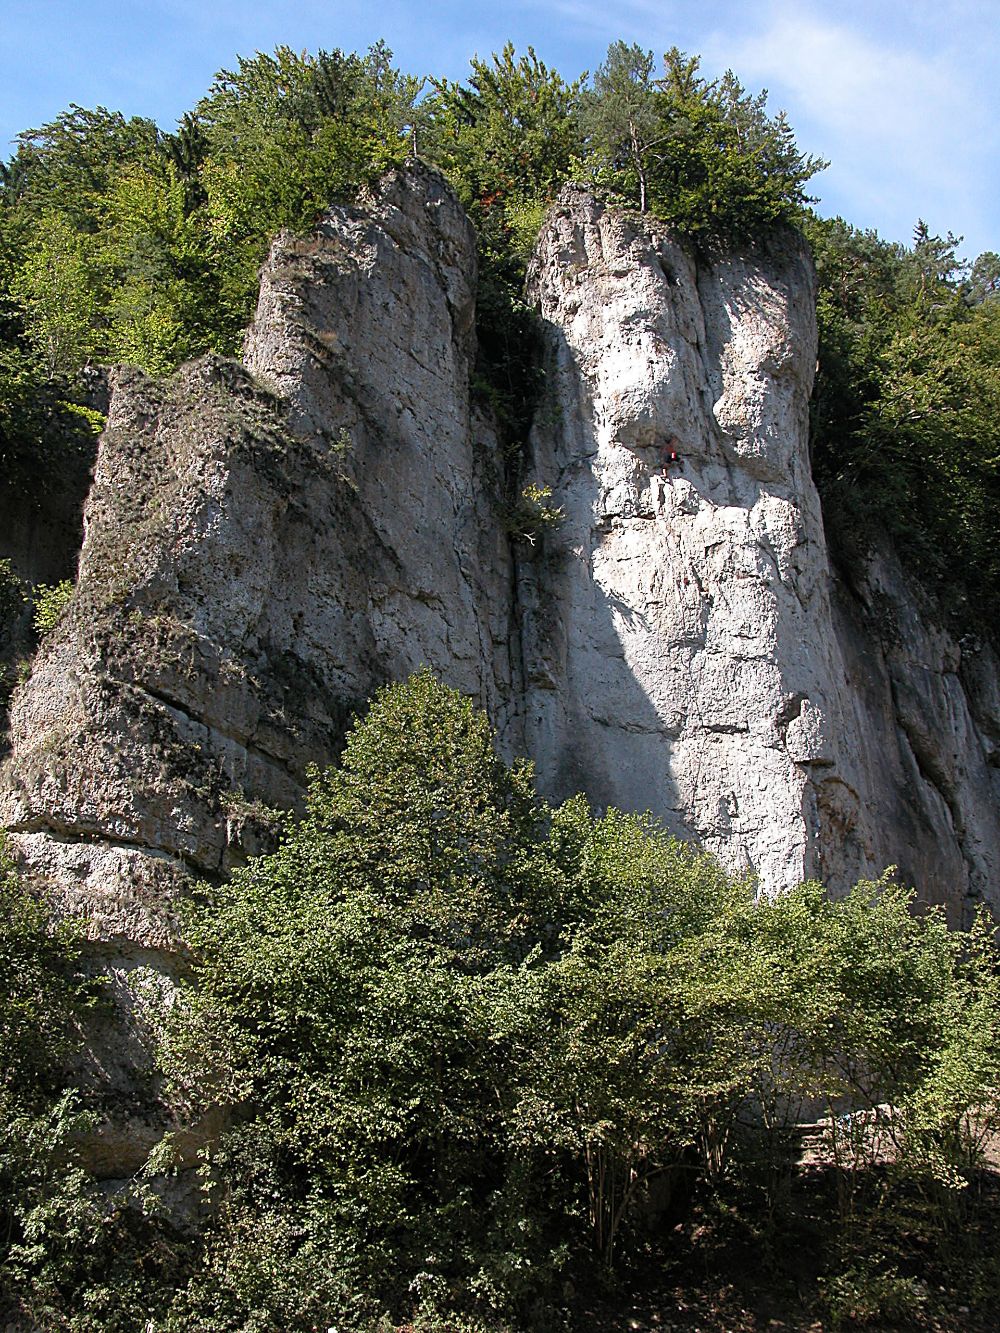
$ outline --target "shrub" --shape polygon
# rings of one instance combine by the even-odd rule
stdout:
[[[552,1300],[563,1276],[595,1250],[607,1264],[650,1178],[675,1162],[695,1133],[694,1097],[676,1097],[686,1059],[712,1064],[704,1036],[685,1025],[680,983],[664,968],[661,954],[732,891],[715,863],[665,836],[646,821],[616,814],[595,822],[581,799],[552,810],[534,794],[529,767],[499,761],[484,717],[426,673],[378,695],[367,719],[351,732],[340,768],[314,778],[306,818],[281,849],[205,895],[190,924],[198,984],[187,992],[164,1062],[181,1103],[221,1096],[244,1108],[244,1123],[220,1144],[207,1169],[228,1200],[214,1231],[215,1286],[237,1310],[244,1280],[223,1256],[251,1244],[257,1217],[285,1230],[288,1275],[322,1242],[330,1287],[322,1311],[283,1289],[281,1319],[295,1329],[318,1317],[354,1317],[343,1293],[362,1291],[404,1312],[421,1290],[452,1310],[526,1311]]]
[[[39,637],[44,637],[54,629],[72,598],[75,586],[71,580],[65,580],[53,585],[37,585],[34,591],[33,625]]]
[[[770,902],[645,817],[610,811],[596,818],[580,796],[553,808],[535,794],[530,766],[500,761],[487,723],[470,702],[424,673],[381,692],[349,736],[340,766],[312,777],[306,814],[276,852],[201,890],[187,917],[193,973],[162,1028],[161,1065],[180,1121],[215,1105],[228,1109],[230,1127],[205,1153],[201,1175],[210,1215],[199,1237],[180,1239],[141,1184],[101,1194],[71,1160],[71,1131],[82,1105],[58,1073],[57,1024],[36,1037],[43,1012],[71,1016],[79,997],[70,947],[44,931],[45,915],[8,874],[0,940],[8,960],[0,1026],[7,1035],[11,1129],[0,1145],[10,1184],[8,1280],[39,1320],[66,1309],[76,1330],[129,1328],[154,1315],[164,1330],[307,1330],[332,1323],[371,1329],[383,1318],[550,1328],[563,1321],[564,1292],[648,1256],[654,1213],[683,1177],[721,1199],[738,1197],[744,1161],[777,1163],[805,1106],[826,1108],[838,1204],[829,1232],[840,1275],[828,1278],[825,1299],[835,1318],[906,1317],[921,1291],[889,1263],[864,1267],[864,1253],[939,1253],[996,1119],[1000,1069],[1000,1002],[993,931],[984,918],[969,932],[949,932],[938,914],[914,915],[912,897],[886,878],[833,901],[814,883]],[[758,1198],[746,1218],[752,1226],[775,1212],[775,1170],[763,1215]]]

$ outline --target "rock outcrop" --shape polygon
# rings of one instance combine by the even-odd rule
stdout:
[[[776,236],[760,251],[697,263],[655,223],[602,207],[587,192],[570,188],[550,216],[529,275],[531,292],[548,333],[547,393],[533,435],[533,472],[566,517],[520,568],[525,690],[525,742],[546,788],[561,793],[584,788],[597,803],[652,810],[681,836],[695,835],[732,867],[752,870],[768,893],[817,876],[838,890],[889,865],[960,921],[974,900],[1000,901],[1000,790],[996,660],[986,646],[951,642],[890,559],[877,560],[851,591],[832,574],[808,453],[808,406],[816,355],[813,267],[797,238]],[[662,468],[662,450],[673,447],[681,462]]]
[[[76,595],[38,654],[30,680],[11,705],[9,756],[0,777],[0,821],[27,876],[50,886],[68,911],[81,916],[117,986],[123,1014],[132,1015],[135,972],[169,978],[175,972],[177,898],[195,878],[220,876],[269,843],[268,807],[296,808],[303,798],[309,765],[333,759],[352,715],[380,684],[429,665],[498,716],[511,696],[512,572],[500,501],[497,443],[489,423],[470,404],[476,273],[474,236],[464,212],[436,174],[419,170],[393,175],[363,207],[335,211],[313,239],[278,238],[264,272],[258,317],[248,336],[247,366],[211,357],[189,364],[164,384],[125,370],[117,378],[87,507]],[[136,1051],[119,1030],[105,1041],[102,1078],[134,1104]]]
[[[186,874],[220,875],[261,846],[260,806],[294,807],[302,798],[308,765],[332,760],[352,714],[380,684],[429,664],[496,714],[511,695],[511,561],[501,518],[496,439],[470,406],[469,383],[474,347],[475,246],[466,215],[435,174],[424,171],[394,175],[366,208],[338,210],[309,241],[279,237],[268,260],[245,367],[212,357],[191,364],[164,384],[127,370],[118,375],[87,510],[76,597],[36,659],[31,681],[14,703],[0,815],[24,864],[58,886],[71,910],[85,912],[97,938],[157,949],[172,943],[171,903]]]
[[[864,817],[851,824],[840,801],[828,806],[822,835],[832,849],[842,846],[855,853],[833,861],[842,884],[861,866],[867,872],[892,863],[901,881],[917,887],[923,900],[946,905],[952,924],[965,924],[976,904],[985,903],[1000,915],[1000,664],[991,645],[971,635],[957,639],[940,625],[937,611],[889,553],[882,553],[855,580],[834,582],[834,630],[846,671],[840,701],[844,711],[843,782],[859,795],[846,812],[860,808]],[[857,847],[859,829],[865,842]]]
[[[565,521],[524,576],[527,737],[546,786],[584,787],[599,804],[652,809],[679,833],[695,835],[732,865],[754,870],[768,891],[796,882],[819,867],[807,793],[835,762],[831,724],[839,663],[830,631],[828,580],[819,504],[808,469],[807,414],[816,348],[812,269],[799,241],[778,239],[761,258],[735,257],[700,266],[655,224],[597,206],[587,193],[568,191],[554,211],[537,251],[529,283],[549,335],[548,399],[534,434],[533,470],[565,512]],[[664,469],[661,450],[672,445],[681,461]]]
[[[475,245],[467,217],[437,175],[419,166],[392,174],[359,207],[334,209],[311,238],[278,237],[264,269],[258,310],[242,364],[206,357],[162,384],[119,371],[87,508],[76,595],[11,706],[10,753],[0,774],[0,819],[27,874],[52,886],[69,911],[83,915],[109,969],[123,982],[139,968],[169,979],[179,944],[173,908],[193,876],[220,876],[268,843],[267,807],[300,804],[308,765],[334,758],[351,715],[378,685],[427,664],[488,709],[508,751],[534,757],[542,790],[556,799],[583,788],[596,804],[651,810],[680,835],[696,837],[771,893],[815,875],[839,889],[890,864],[960,921],[975,901],[998,902],[1000,704],[995,657],[986,645],[951,640],[887,553],[847,585],[831,571],[808,455],[808,403],[816,353],[813,269],[798,239],[779,234],[756,251],[697,262],[654,221],[605,208],[578,187],[566,190],[544,226],[529,279],[547,345],[546,389],[531,438],[527,479],[549,487],[564,518],[519,541],[495,427],[469,395],[474,358]],[[107,1053],[124,1086],[137,1057],[132,1046]],[[664,470],[663,447],[681,456]]]

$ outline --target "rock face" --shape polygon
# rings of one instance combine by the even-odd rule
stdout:
[[[526,732],[545,784],[561,789],[583,785],[598,803],[653,810],[679,833],[693,833],[732,865],[757,871],[766,890],[792,884],[819,867],[810,794],[835,762],[830,723],[839,664],[832,639],[819,502],[808,471],[806,431],[816,340],[811,267],[797,242],[777,242],[766,259],[735,258],[701,268],[656,226],[598,207],[586,193],[569,191],[551,217],[532,270],[531,290],[550,333],[549,395],[534,436],[534,471],[567,515],[536,563],[524,571]],[[664,469],[661,450],[671,446],[681,461]]]
[[[947,905],[952,923],[966,922],[976,903],[984,902],[1000,914],[1000,664],[990,646],[969,635],[959,642],[936,625],[935,612],[888,553],[872,561],[856,587],[835,584],[834,629],[845,666],[843,778],[857,792],[864,817],[853,828],[841,822],[843,802],[830,808],[827,838],[832,848],[840,842],[855,851],[837,866],[842,881],[864,860],[865,868],[895,863],[902,882],[917,886],[925,900]]]
[[[418,167],[392,174],[359,207],[334,209],[310,239],[278,238],[268,260],[243,365],[207,357],[157,384],[132,371],[119,372],[87,508],[76,595],[11,706],[10,753],[0,774],[0,819],[24,868],[84,916],[112,971],[170,976],[178,943],[173,908],[192,876],[218,876],[268,843],[267,806],[300,803],[308,764],[334,758],[351,714],[381,684],[427,664],[488,709],[508,751],[536,759],[541,788],[556,799],[583,788],[597,804],[651,810],[679,834],[700,838],[732,867],[754,871],[767,893],[817,874],[839,889],[890,864],[960,920],[977,899],[998,902],[1000,697],[992,652],[939,631],[889,554],[848,586],[832,575],[808,459],[807,408],[816,353],[812,265],[793,236],[777,237],[757,252],[696,264],[656,223],[603,208],[579,188],[564,192],[540,239],[529,282],[548,345],[547,387],[530,444],[529,474],[565,513],[529,541],[512,538],[499,443],[489,418],[473,404],[475,244],[466,216],[436,175]],[[107,1056],[125,1071],[136,1058],[132,1048]],[[663,446],[681,457],[663,473]]]
[[[248,336],[247,367],[210,357],[189,365],[164,384],[127,370],[118,376],[87,506],[76,596],[38,654],[30,680],[11,705],[10,755],[0,775],[0,820],[27,875],[52,887],[69,912],[82,916],[118,986],[122,1012],[132,1015],[135,972],[144,986],[175,971],[177,897],[196,876],[218,876],[268,843],[266,806],[296,807],[303,797],[308,765],[335,757],[351,716],[378,686],[427,664],[499,716],[511,696],[512,570],[500,507],[497,440],[470,404],[476,270],[474,236],[461,208],[436,174],[418,170],[390,177],[363,208],[338,210],[309,242],[279,238],[266,265],[257,319]],[[140,1057],[119,1030],[105,1041],[103,1076],[135,1104],[131,1073]]]
[[[765,892],[775,892],[815,875],[839,889],[892,863],[932,901],[947,902],[956,921],[981,897],[997,901],[1000,840],[996,663],[984,647],[974,658],[935,629],[892,561],[877,561],[853,594],[832,577],[808,455],[807,413],[816,353],[813,272],[798,241],[777,237],[761,252],[696,265],[655,223],[602,208],[585,192],[570,188],[553,211],[536,252],[529,287],[548,332],[548,394],[533,435],[533,472],[566,515],[521,569],[526,743],[546,787],[559,793],[584,788],[597,803],[653,811],[682,836],[695,835],[732,867],[755,871]],[[662,468],[662,449],[674,449],[681,462]]]
[[[295,806],[303,794],[307,766],[333,758],[352,712],[381,684],[428,664],[497,714],[510,696],[511,568],[499,507],[496,440],[470,407],[475,275],[474,237],[462,210],[434,174],[413,172],[391,177],[366,208],[340,210],[308,241],[279,238],[267,263],[257,320],[248,336],[247,368],[211,357],[187,366],[165,385],[128,371],[118,377],[87,508],[76,598],[40,652],[29,685],[14,702],[0,816],[26,866],[58,885],[71,909],[85,911],[98,938],[157,949],[172,942],[171,902],[185,874],[220,874],[260,847],[259,805]]]

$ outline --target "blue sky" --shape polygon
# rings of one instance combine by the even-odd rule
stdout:
[[[143,0],[0,0],[0,153],[10,154],[9,141],[19,130],[42,123],[72,102],[150,116],[166,130],[206,90],[216,69],[234,65],[236,56],[286,43],[296,49],[363,49],[382,35],[405,70],[461,78],[473,53],[486,56],[510,38],[521,49],[530,44],[568,79],[599,64],[609,42],[620,37],[660,53],[672,45],[703,56],[703,68],[712,76],[731,66],[750,90],[769,89],[771,110],[786,109],[802,149],[831,160],[832,166],[812,183],[823,213],[841,213],[857,226],[874,227],[888,239],[909,240],[918,215],[936,231],[964,234],[963,254],[1000,249],[1000,0],[659,0],[499,0],[473,8],[454,0],[384,0],[377,6],[357,0]]]

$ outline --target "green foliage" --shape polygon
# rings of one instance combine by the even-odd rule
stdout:
[[[4,201],[26,225],[36,226],[42,220],[58,214],[74,230],[94,232],[98,229],[100,202],[120,167],[147,160],[158,144],[160,134],[153,122],[142,118],[125,119],[121,114],[99,107],[90,111],[72,103],[67,111],[60,113],[53,122],[18,135],[18,150],[5,172]]]
[[[93,235],[79,231],[58,215],[40,218],[37,239],[29,246],[22,265],[10,284],[10,295],[20,304],[26,340],[40,360],[48,379],[73,373],[89,359],[96,349],[96,327],[100,303]]]
[[[58,484],[65,475],[86,467],[94,452],[96,421],[81,414],[79,406],[70,399],[72,389],[63,379],[49,379],[38,358],[21,346],[0,345],[0,493],[37,494]]]
[[[22,611],[25,603],[24,588],[22,582],[14,570],[9,560],[0,559],[0,645],[2,645],[9,635],[11,627]]]
[[[977,305],[985,301],[995,299],[1000,292],[1000,255],[994,252],[984,252],[975,261],[970,270],[964,293],[965,299],[969,305]]]
[[[820,360],[813,410],[813,466],[832,537],[844,562],[859,562],[881,533],[891,535],[904,560],[933,593],[960,631],[973,625],[990,633],[997,622],[999,560],[993,519],[1000,496],[1000,318],[997,303],[973,284],[955,256],[955,237],[933,237],[919,224],[911,250],[881,242],[873,233],[859,233],[840,220],[825,223],[814,219],[808,227],[819,271]],[[987,264],[980,266],[978,283],[986,283]]]
[[[630,918],[644,931],[655,913],[655,942],[671,934],[660,918],[723,882],[718,869],[639,822],[617,815],[595,825],[580,800],[552,812],[532,793],[529,770],[498,761],[487,724],[469,703],[424,675],[382,694],[349,739],[340,768],[314,780],[307,818],[278,854],[247,869],[211,895],[190,926],[199,975],[165,1060],[181,1105],[223,1095],[254,1111],[211,1161],[211,1179],[226,1182],[228,1204],[212,1254],[247,1253],[262,1205],[269,1236],[294,1218],[311,1255],[322,1236],[331,1283],[300,1318],[351,1316],[345,1293],[361,1291],[404,1309],[423,1285],[454,1307],[521,1308],[551,1297],[558,1274],[593,1243],[610,1262],[614,1237],[643,1187],[644,1174],[623,1190],[596,1184],[601,1154],[625,1181],[636,1162],[634,1121],[641,1119],[643,1172],[658,1170],[663,1150],[672,1162],[685,1135],[661,1095],[674,1073],[652,1055],[663,1037],[650,961],[636,960],[632,977],[621,967],[629,946],[604,947]],[[286,1283],[270,1288],[271,1318],[296,1327],[297,1296]],[[246,1281],[241,1259],[212,1278],[231,1309]],[[635,855],[636,902],[615,905],[617,877]],[[286,1276],[306,1264],[297,1244],[281,1263]],[[609,1063],[610,1023],[619,1035],[621,1054]],[[229,1162],[256,1163],[233,1179]]]
[[[653,54],[618,40],[609,47],[605,61],[595,73],[592,89],[585,94],[583,101],[582,124],[589,150],[605,173],[612,174],[619,192],[631,201],[636,198],[641,212],[647,212],[649,155],[664,133],[656,105]]]
[[[71,580],[64,580],[54,585],[37,585],[33,594],[33,622],[35,630],[39,637],[43,637],[53,630],[73,596],[75,585]]]
[[[97,1182],[80,1163],[80,1141],[94,1130],[97,1118],[74,1072],[83,1039],[83,1022],[100,1001],[100,986],[85,975],[77,923],[55,920],[44,902],[23,885],[0,843],[0,1303],[7,1319],[18,1315],[33,1328],[64,1329],[79,1333],[127,1333],[144,1325],[149,1313],[177,1281],[191,1243],[160,1216],[163,1211],[141,1172],[124,1186]]]
[[[662,77],[654,79],[652,52],[614,42],[585,99],[584,123],[588,137],[586,162],[611,194],[665,219],[674,230],[703,244],[723,238],[754,238],[776,223],[797,222],[806,201],[803,185],[827,164],[799,152],[784,114],[768,117],[765,94],[749,95],[731,71],[711,84],[700,75],[700,60],[673,48],[664,55]]]
[[[776,223],[797,221],[804,203],[803,184],[826,164],[799,154],[784,116],[768,117],[764,95],[749,96],[731,73],[712,85],[699,76],[699,62],[673,49],[664,57],[664,76],[654,79],[652,53],[614,42],[589,88],[585,77],[568,84],[532,51],[518,58],[511,43],[489,61],[475,59],[465,84],[433,80],[433,94],[424,102],[425,124],[420,149],[445,172],[476,225],[479,242],[480,282],[478,321],[481,378],[489,385],[507,445],[519,446],[528,434],[538,383],[535,321],[521,299],[527,262],[545,211],[565,181],[587,179],[609,198],[655,212],[680,234],[703,246],[733,236],[756,237]]]
[[[8,560],[0,559],[0,709],[6,709],[17,680],[17,640],[23,624],[26,603],[25,586]]]
[[[73,1041],[73,1022],[81,993],[75,931],[70,925],[52,925],[46,906],[24,889],[0,841],[0,1097],[6,1106],[29,1111],[46,1104],[47,1098],[58,1089],[57,1072]]]
[[[510,42],[488,62],[474,57],[467,85],[435,80],[429,108],[426,150],[448,175],[477,225],[502,236],[508,207],[520,207],[527,201],[549,201],[569,175],[580,142],[576,122],[581,82],[568,84],[529,48],[527,55],[515,58],[515,48]]]
[[[836,1330],[872,1324],[906,1327],[919,1313],[927,1300],[927,1285],[918,1279],[901,1275],[897,1266],[869,1259],[858,1263],[828,1279],[823,1285],[824,1304],[829,1312],[832,1328]]]
[[[588,90],[584,78],[568,84],[532,51],[518,57],[510,43],[489,60],[474,59],[466,83],[432,80],[432,93],[420,100],[425,80],[399,72],[381,41],[362,56],[336,50],[311,56],[282,46],[219,72],[208,93],[169,135],[149,122],[73,105],[49,124],[23,133],[0,184],[0,358],[28,359],[40,398],[80,404],[85,401],[73,377],[94,360],[134,364],[159,375],[205,349],[236,355],[256,297],[259,269],[271,238],[282,229],[308,230],[331,202],[354,200],[362,187],[418,149],[446,173],[475,224],[479,240],[479,376],[496,410],[505,442],[512,450],[527,438],[538,383],[536,321],[522,300],[526,263],[545,212],[563,182],[583,175],[615,196],[648,204],[683,233],[704,240],[732,231],[752,232],[796,213],[804,180],[819,165],[798,155],[786,124],[766,117],[762,99],[747,96],[731,75],[711,86],[697,75],[697,61],[668,52],[663,79],[651,79],[651,56],[617,42]],[[0,377],[0,423],[17,410]],[[38,443],[38,427],[30,422],[16,429],[29,451]]]
[[[507,521],[508,531],[517,538],[534,545],[541,534],[558,526],[565,517],[563,507],[549,504],[552,494],[551,487],[529,482],[522,490],[518,504],[511,509]]]
[[[963,1193],[995,1123],[1000,1072],[1000,1010],[994,938],[984,919],[969,933],[949,932],[938,915],[913,915],[911,896],[888,881],[861,885],[839,903],[813,883],[777,900],[754,902],[751,885],[729,879],[711,859],[670,839],[648,819],[611,812],[596,820],[580,798],[552,810],[534,795],[529,769],[499,762],[484,718],[425,673],[383,692],[350,736],[340,768],[314,777],[306,817],[274,856],[262,859],[204,895],[188,926],[197,964],[162,1057],[179,1113],[222,1101],[238,1119],[205,1161],[205,1188],[223,1203],[206,1233],[204,1259],[174,1304],[169,1327],[239,1328],[306,1327],[324,1319],[373,1323],[380,1311],[553,1322],[564,1282],[586,1283],[592,1255],[604,1267],[631,1262],[646,1242],[650,1201],[677,1198],[685,1175],[724,1191],[761,1160],[772,1163],[764,1187],[772,1211],[781,1202],[776,1166],[806,1108],[826,1108],[828,1161],[840,1180],[841,1226],[876,1216],[883,1236],[896,1225],[874,1180],[891,1160],[896,1200],[914,1189],[941,1217]],[[830,1303],[849,1301],[850,1265],[830,1288]]]
[[[40,1212],[60,1175],[60,1158],[65,1156],[68,1137],[81,1125],[79,1108],[62,1071],[77,1039],[76,1022],[85,1002],[74,931],[67,925],[53,925],[44,904],[24,889],[0,842],[0,1148],[0,1290],[5,1298],[32,1267],[29,1251],[44,1249]]]
[[[532,48],[519,58],[510,42],[488,62],[474,57],[467,84],[433,80],[433,92],[424,103],[425,126],[420,150],[446,174],[477,229],[480,277],[477,310],[479,374],[489,387],[507,445],[521,446],[530,425],[537,387],[535,320],[522,299],[526,264],[546,210],[571,173],[580,145],[577,117],[582,81],[569,84],[540,60]]]
[[[179,1126],[213,1106],[227,1111],[229,1127],[203,1154],[204,1222],[198,1234],[179,1232],[144,1181],[163,1161],[123,1188],[98,1190],[73,1153],[91,1118],[62,1071],[85,999],[74,942],[4,868],[0,889],[0,1034],[6,1131],[0,1137],[0,1174],[8,1237],[0,1273],[5,1295],[45,1328],[128,1330],[148,1320],[165,1331],[387,1327],[386,1319],[486,1328],[559,1326],[568,1285],[591,1291],[596,1273],[647,1263],[652,1242],[668,1255],[695,1188],[769,1235],[789,1198],[791,1129],[806,1115],[822,1114],[819,1150],[837,1184],[822,1300],[832,1319],[907,1319],[924,1299],[906,1267],[914,1250],[936,1265],[976,1216],[975,1174],[1000,1123],[1000,989],[995,932],[984,916],[967,932],[951,932],[890,880],[862,884],[839,902],[811,883],[772,902],[645,818],[611,811],[596,819],[580,797],[552,809],[534,794],[530,767],[500,762],[485,718],[425,672],[380,694],[349,736],[340,767],[313,777],[307,812],[277,851],[202,892],[187,921],[194,971],[165,1025],[161,1061]]]
[[[205,195],[204,221],[222,272],[220,311],[224,330],[234,345],[251,312],[257,284],[257,272],[271,238],[281,229],[307,230],[330,203],[354,198],[360,187],[404,159],[420,81],[400,73],[391,65],[391,52],[380,42],[363,57],[321,51],[315,58],[280,47],[273,54],[240,60],[237,71],[222,71],[195,112],[206,145],[198,176]]]
[[[11,270],[0,278],[11,319],[11,336],[35,351],[49,377],[70,374],[91,359],[132,363],[158,375],[204,349],[235,353],[255,300],[258,270],[271,237],[282,228],[307,229],[332,201],[353,198],[361,186],[404,158],[420,82],[393,69],[388,48],[380,43],[362,57],[322,52],[314,58],[279,47],[273,56],[259,54],[218,75],[207,96],[183,118],[175,134],[162,136],[151,123],[74,106],[51,124],[23,134],[0,193]]]
[[[107,293],[103,312],[107,324],[105,356],[116,363],[137,364],[153,374],[162,374],[211,345],[218,336],[219,252],[206,242],[204,219],[188,208],[188,184],[171,161],[157,157],[146,163],[123,168],[103,199],[104,247],[100,259]]]

